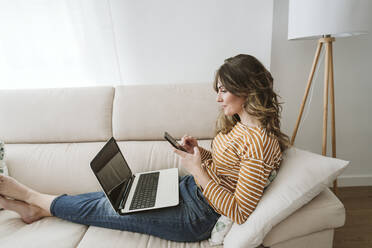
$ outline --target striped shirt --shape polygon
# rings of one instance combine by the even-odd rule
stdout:
[[[278,169],[282,158],[282,154],[277,139],[270,137],[264,128],[254,127],[247,127],[239,121],[228,134],[219,133],[214,139],[212,143],[212,153],[202,148],[201,151],[202,164],[205,168],[211,179],[203,190],[204,195],[214,209],[219,213],[228,217],[236,223],[240,224],[244,223],[256,207],[263,194],[264,188],[268,181],[269,176],[272,171]]]

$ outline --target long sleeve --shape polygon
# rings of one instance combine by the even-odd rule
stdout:
[[[244,149],[241,153],[240,168],[238,175],[236,187],[234,192],[232,192],[227,188],[220,185],[214,180],[209,181],[203,192],[204,195],[215,209],[220,213],[228,217],[238,224],[244,223],[256,207],[262,196],[267,177],[265,173],[265,165],[263,161],[263,155],[262,142],[256,137],[251,137],[243,143],[240,144],[239,149]],[[225,153],[226,159],[234,154]]]
[[[211,159],[212,159],[212,155],[210,151],[207,150],[202,147],[199,146],[199,150],[201,155],[201,160],[203,164],[206,160]]]

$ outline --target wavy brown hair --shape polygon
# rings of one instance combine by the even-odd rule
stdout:
[[[251,55],[239,54],[240,55],[226,59],[217,71],[215,77],[213,88],[218,92],[218,82],[229,92],[237,96],[246,98],[246,102],[243,105],[248,114],[256,118],[266,130],[270,136],[274,136],[278,141],[282,152],[290,146],[289,137],[280,130],[280,120],[282,107],[278,100],[278,96],[273,89],[273,79],[270,73],[257,58]],[[227,116],[221,111],[217,119],[215,134],[221,132],[225,134],[231,130],[240,119],[238,115]]]

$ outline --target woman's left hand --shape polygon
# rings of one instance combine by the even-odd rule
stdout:
[[[202,168],[201,167],[201,156],[199,150],[197,146],[194,147],[194,152],[193,154],[184,152],[180,150],[176,149],[174,149],[174,152],[178,155],[180,156],[181,165],[191,174],[194,176],[198,174]]]

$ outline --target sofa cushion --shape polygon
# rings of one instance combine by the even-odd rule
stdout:
[[[26,224],[20,219],[19,215],[14,212],[4,210],[0,212],[0,247],[4,248],[25,247],[54,247],[52,248],[76,247],[79,243],[87,230],[87,226],[69,222],[53,217],[48,217],[31,224]]]
[[[42,144],[6,144],[6,162],[9,168],[9,174],[21,182],[32,188],[44,193],[53,194],[76,194],[102,190],[90,168],[90,162],[103,146],[106,142],[90,142],[88,143],[64,143]],[[179,157],[174,154],[172,146],[166,141],[129,141],[125,142],[117,142],[133,173],[177,167],[180,169],[179,174],[184,176],[187,172],[180,166]],[[203,140],[198,143],[206,148],[210,147],[210,140]]]
[[[279,243],[302,236],[328,229],[333,229],[344,225],[345,221],[345,208],[338,198],[327,188],[311,201],[299,209],[287,218],[274,227],[266,236],[263,242],[264,246],[270,247]]]
[[[163,140],[164,131],[168,132],[173,136],[177,138],[181,137],[186,133],[195,137],[202,138],[212,138],[218,109],[218,105],[216,102],[216,95],[210,82],[203,84],[185,84],[163,85],[136,85],[120,86],[116,87],[113,114],[113,134],[115,139],[120,140]]]
[[[172,168],[176,167],[179,168],[179,175],[182,176],[187,174],[187,171],[182,167],[180,163],[180,158],[173,151],[173,147],[166,141],[122,141],[117,143],[118,144],[131,169],[133,173],[140,172],[162,169]],[[207,149],[209,149],[211,141],[209,140],[198,140],[199,145]]]
[[[307,235],[295,238],[270,246],[270,248],[312,248],[310,247],[319,248],[332,248],[333,246],[334,229],[329,229],[321,231],[307,234]]]
[[[7,143],[34,143],[65,142],[74,142],[107,141],[112,135],[111,125],[112,115],[112,104],[114,92],[114,88],[110,87],[87,87],[85,88],[34,89],[26,90],[0,90],[0,106],[3,106],[1,111],[0,120],[0,139]]]
[[[50,194],[77,194],[100,190],[100,186],[90,168],[90,162],[104,144],[103,142],[94,142],[90,143],[66,143],[44,144],[8,144],[5,146],[6,150],[6,162],[8,166],[10,176],[15,178],[22,183],[40,192]]]
[[[260,245],[268,232],[276,225],[289,216],[298,209],[307,203],[325,189],[346,167],[349,162],[320,155],[294,148],[290,148],[285,152],[280,170],[276,178],[266,190],[255,210],[249,217],[246,222],[241,225],[234,224],[224,240],[225,247],[256,247]],[[300,224],[306,225],[305,222]]]
[[[154,236],[143,234],[124,231],[114,230],[90,226],[79,245],[78,248],[96,248],[105,247],[116,248],[129,247],[144,248],[148,247],[165,248],[181,247],[184,248],[204,248],[211,247],[207,240],[200,242],[189,242],[187,243],[170,241],[158,238]],[[222,246],[213,246],[213,248],[222,248]]]

